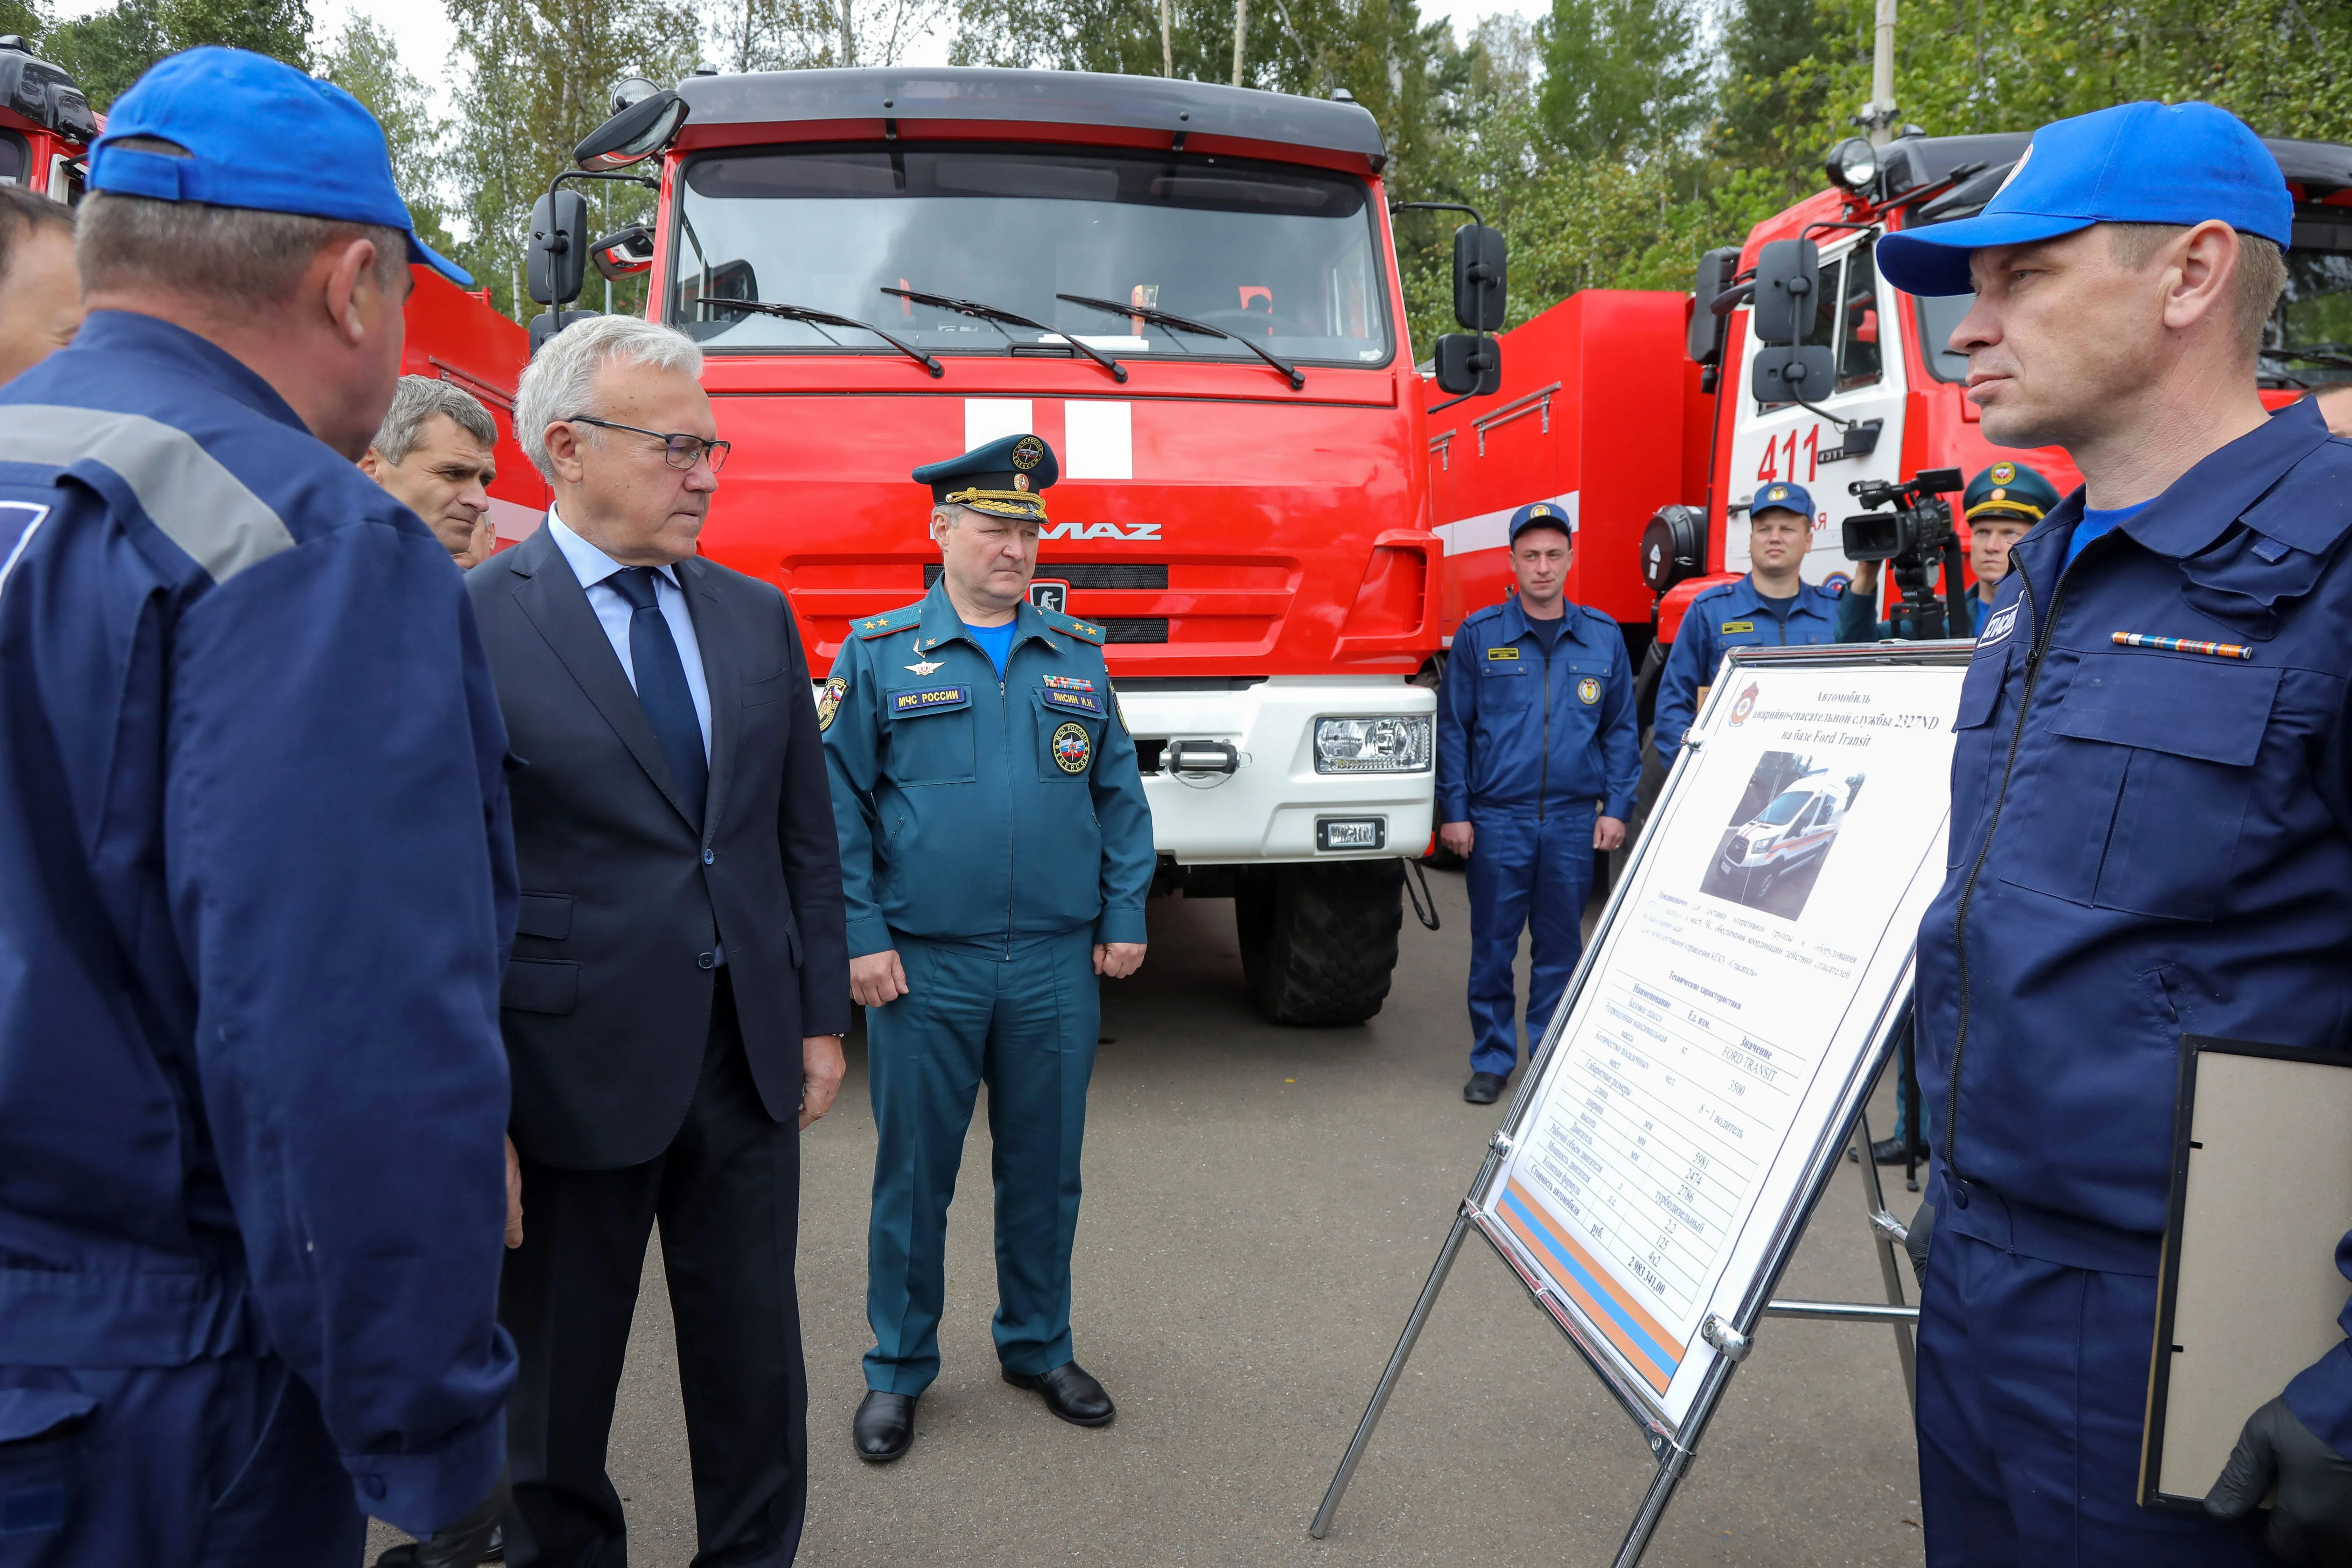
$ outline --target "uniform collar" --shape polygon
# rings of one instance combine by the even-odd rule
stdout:
[[[1749,615],[1769,614],[1764,596],[1757,590],[1752,574],[1743,574],[1739,580],[1726,589],[1725,608]],[[1797,594],[1789,612],[1793,614],[1810,610],[1826,614],[1822,607],[1829,596],[1817,585],[1801,580]]]
[[[1532,633],[1532,621],[1520,604],[1517,593],[1507,594],[1502,603],[1502,625],[1503,639],[1507,644]],[[1560,622],[1564,635],[1581,640],[1581,623],[1583,619],[1578,605],[1562,597],[1563,612]]]
[[[948,595],[943,576],[933,584],[921,603],[921,613],[915,630],[919,651],[926,651],[953,640],[971,641],[961,616]],[[1043,642],[1057,653],[1063,650],[1059,637],[1034,605],[1024,600],[1016,609],[1013,648],[1033,638]]]
[[[2333,520],[2302,503],[2273,506],[2271,493],[2287,473],[2329,441],[2331,433],[2309,398],[2275,412],[2261,426],[2202,459],[2135,515],[2116,525],[2116,530],[2155,553],[2177,560],[2198,554],[2242,518],[2261,531],[2295,548],[2324,552],[2343,531]],[[2011,552],[2023,552],[2035,582],[2053,584],[2084,507],[2085,489],[2078,485]]]
[[[105,310],[89,313],[70,345],[60,353],[60,369],[71,365],[63,356],[87,353],[114,353],[162,363],[196,380],[216,386],[264,416],[309,435],[308,426],[277,391],[249,367],[207,339],[163,319],[130,311]]]

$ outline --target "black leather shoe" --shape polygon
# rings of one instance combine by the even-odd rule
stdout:
[[[890,1462],[903,1456],[911,1445],[917,1396],[869,1390],[856,1413],[853,1425],[854,1440],[860,1458],[874,1463]]]
[[[1480,1071],[1474,1072],[1463,1089],[1463,1097],[1465,1102],[1476,1105],[1490,1105],[1496,1102],[1508,1081],[1507,1076]]]
[[[1101,1384],[1072,1361],[1041,1374],[1018,1373],[1007,1368],[1003,1373],[1004,1381],[1016,1387],[1039,1392],[1052,1413],[1066,1422],[1089,1427],[1110,1424],[1116,1414],[1114,1403]]]

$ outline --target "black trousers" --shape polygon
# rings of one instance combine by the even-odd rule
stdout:
[[[794,1273],[799,1193],[798,1129],[769,1120],[751,1076],[723,969],[700,1080],[682,1126],[665,1153],[644,1164],[614,1170],[570,1171],[522,1161],[525,1244],[507,1256],[499,1315],[520,1350],[520,1368],[508,1418],[513,1505],[505,1522],[507,1560],[515,1568],[626,1568],[623,1504],[604,1469],[610,1428],[651,1226],[658,1221],[674,1322],[698,1521],[697,1568],[790,1564],[800,1542],[806,1496],[805,1377]]]

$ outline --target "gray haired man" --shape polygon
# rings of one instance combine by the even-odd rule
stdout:
[[[497,539],[487,487],[495,479],[497,428],[488,410],[469,394],[438,378],[407,374],[400,378],[393,403],[359,467],[424,521],[462,569],[474,566],[495,552]]]

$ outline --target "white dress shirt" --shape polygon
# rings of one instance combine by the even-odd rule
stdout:
[[[544,524],[585,591],[589,602],[634,690],[636,685],[630,647],[629,627],[635,610],[607,579],[626,568],[567,526],[551,505]],[[709,695],[696,631],[674,565],[664,565],[655,570],[656,605],[668,626],[681,660],[702,736],[707,763],[709,757],[711,724]]]

